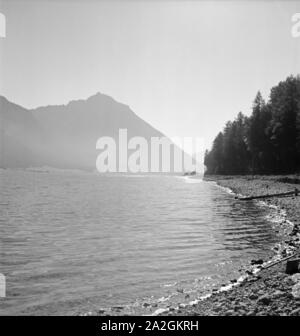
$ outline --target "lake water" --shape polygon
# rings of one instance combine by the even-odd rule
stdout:
[[[149,314],[157,309],[192,300],[225,282],[238,276],[240,267],[249,264],[250,259],[264,257],[270,253],[271,248],[279,239],[266,217],[270,210],[250,202],[236,201],[234,197],[213,183],[175,176],[102,176],[85,173],[55,172],[47,173],[27,171],[0,170],[0,272],[6,276],[7,298],[0,298],[0,314],[69,314],[106,309],[112,313],[122,314],[127,313]]]

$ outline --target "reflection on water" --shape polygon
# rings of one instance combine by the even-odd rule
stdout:
[[[110,176],[102,177],[94,174],[57,172],[42,174],[37,172],[0,170],[0,243],[1,249],[0,272],[7,276],[7,298],[0,301],[0,314],[71,314],[106,307],[125,305],[136,312],[143,312],[145,302],[150,302],[155,308],[191,300],[208,289],[236,276],[240,266],[251,259],[266,255],[277,239],[265,217],[269,210],[248,202],[241,202],[213,184],[204,182],[192,182],[185,178],[158,176],[140,177]]]

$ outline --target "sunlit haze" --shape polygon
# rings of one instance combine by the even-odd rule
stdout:
[[[291,37],[292,15],[300,10],[299,2],[277,1],[218,1],[110,1],[1,1],[0,10],[6,17],[6,38],[0,38],[1,57],[0,94],[12,101],[29,108],[42,105],[63,104],[74,99],[86,98],[100,91],[123,103],[128,104],[135,113],[168,136],[202,137],[209,148],[214,137],[228,119],[232,119],[240,111],[249,114],[253,99],[259,89],[266,99],[270,88],[291,74],[300,73],[300,39]]]

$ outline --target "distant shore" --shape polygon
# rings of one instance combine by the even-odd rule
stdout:
[[[286,261],[280,262],[272,266],[272,260],[262,260],[249,271],[246,279],[240,283],[235,280],[231,281],[233,285],[232,289],[225,291],[220,290],[212,293],[212,295],[191,306],[182,306],[175,310],[163,313],[162,315],[199,315],[203,316],[212,315],[230,316],[231,315],[250,315],[300,316],[300,273],[293,275],[289,275],[285,273]],[[247,196],[261,195],[287,192],[292,191],[296,188],[300,189],[299,181],[299,177],[295,176],[209,176],[204,179],[215,182],[222,187],[228,188],[234,193]],[[263,201],[270,206],[278,208],[284,214],[286,219],[281,224],[281,226],[290,225],[290,230],[281,236],[283,240],[281,246],[274,249],[273,260],[279,261],[287,256],[296,254],[298,258],[300,254],[300,196],[296,197],[291,197],[275,198],[267,198]],[[268,265],[271,267],[264,269]]]

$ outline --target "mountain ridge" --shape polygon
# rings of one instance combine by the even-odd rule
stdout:
[[[96,145],[97,139],[102,136],[112,136],[117,142],[119,129],[124,128],[128,130],[128,138],[135,136],[142,136],[148,140],[152,137],[160,137],[165,136],[141,118],[125,104],[118,102],[110,96],[98,92],[86,99],[71,100],[67,104],[42,106],[32,109],[28,109],[8,100],[5,96],[0,96],[0,118],[1,122],[0,131],[0,167],[9,167],[13,168],[24,167],[50,166],[55,168],[94,169],[97,156]]]

